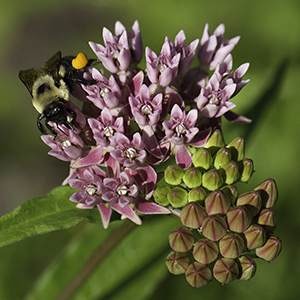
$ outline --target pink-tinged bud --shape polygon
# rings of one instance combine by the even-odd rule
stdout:
[[[213,270],[214,277],[222,284],[226,284],[232,281],[238,277],[239,275],[239,269],[238,265],[233,259],[227,258],[220,258],[215,264]]]
[[[242,256],[238,258],[241,271],[241,276],[240,274],[239,280],[249,280],[255,275],[256,269],[256,265],[255,261],[251,258],[247,256]]]
[[[227,231],[227,225],[224,219],[219,215],[211,215],[206,217],[203,221],[202,226],[202,234],[207,238],[213,241],[217,241],[219,240],[226,235]]]
[[[242,171],[241,170],[241,175],[239,180],[242,182],[243,182],[247,183],[250,179],[251,178],[253,173],[254,173],[254,167],[253,160],[249,159],[244,159],[240,162],[241,164],[241,166],[240,167]]]
[[[230,230],[235,232],[240,233],[244,232],[250,225],[252,220],[251,214],[245,206],[237,206],[235,207],[230,209],[227,213],[227,222]]]
[[[231,155],[230,151],[226,148],[223,148],[219,149],[214,158],[214,166],[217,170],[218,169],[222,167],[226,164],[231,160]]]
[[[169,165],[164,172],[164,178],[167,184],[174,185],[174,186],[178,185],[182,182],[182,178],[184,174],[184,172],[182,168],[181,168],[177,165]]]
[[[260,184],[253,190],[258,191],[262,194],[261,195],[263,204],[264,207],[269,208],[273,207],[276,202],[278,198],[278,192],[277,188],[276,183],[273,179],[267,179]]]
[[[194,244],[193,253],[194,258],[199,262],[207,265],[217,259],[219,253],[217,244],[214,242],[210,240],[206,239],[200,239]]]
[[[266,240],[266,233],[264,229],[260,226],[256,224],[253,224],[243,233],[246,240],[248,250],[249,249],[255,249],[265,244]]]
[[[190,263],[190,259],[188,254],[185,253],[175,252],[172,251],[167,257],[166,260],[166,265],[170,273],[177,275],[185,273]]]
[[[213,155],[221,148],[225,146],[225,144],[221,130],[217,129],[213,131],[213,132],[207,141],[205,145],[205,148],[209,149],[211,154]]]
[[[205,207],[208,214],[209,215],[219,214],[224,215],[226,214],[230,206],[231,205],[230,200],[222,191],[217,189],[209,194],[206,198],[205,201]]]
[[[169,202],[174,208],[178,208],[182,207],[188,203],[188,193],[184,188],[178,187],[174,187],[176,188],[171,189],[167,197]]]
[[[169,186],[160,186],[154,190],[153,195],[155,202],[163,206],[165,206],[169,205],[168,196],[169,193],[171,189]]]
[[[202,205],[202,201],[203,203],[205,199],[207,195],[207,194],[204,190],[204,189],[200,187],[196,187],[189,191],[188,196],[188,201],[190,202],[194,202],[199,201]]]
[[[182,208],[180,215],[181,220],[183,224],[187,227],[191,228],[196,229],[200,228],[204,219],[207,215],[206,211],[205,210],[201,205],[196,202],[190,202]]]
[[[257,215],[261,209],[262,205],[262,201],[261,198],[260,193],[255,191],[251,191],[243,194],[238,197],[236,204],[246,206],[251,214],[253,216]]]
[[[185,275],[187,280],[191,286],[196,287],[194,288],[199,288],[205,285],[211,281],[212,273],[211,275],[211,270],[205,265],[198,262],[193,262],[188,268]]]
[[[182,179],[183,179],[183,181],[186,185],[189,188],[193,188],[200,187],[202,182],[202,174],[199,169],[195,168],[192,167],[187,170],[186,171]]]
[[[194,242],[194,236],[192,232],[187,228],[183,226],[176,228],[170,232],[169,237],[169,242],[170,246],[174,251],[181,252],[185,252],[189,251],[192,247]]]
[[[221,188],[222,192],[226,194],[229,198],[231,202],[231,204],[235,204],[236,200],[238,196],[238,191],[236,187],[237,186],[231,185],[227,185],[229,186],[225,186]]]
[[[237,182],[240,176],[239,168],[236,162],[232,161],[230,161],[222,167],[223,173],[224,171],[225,179],[225,183],[229,185],[233,184],[233,183]]]
[[[270,261],[274,260],[279,254],[281,250],[281,240],[278,238],[272,235],[262,247],[256,249],[256,255],[261,258],[269,262]]]
[[[221,188],[224,182],[222,177],[220,173],[215,169],[213,169],[203,174],[202,179],[202,186],[207,189],[211,191]]]
[[[270,208],[265,208],[267,209],[262,209],[262,210],[259,215],[257,223],[264,228],[267,233],[269,233],[273,232],[276,227],[276,220],[274,211]]]
[[[234,233],[229,233],[219,241],[219,244],[220,252],[223,257],[230,258],[237,258],[241,255],[245,248],[245,245],[244,241],[238,234]]]
[[[202,169],[207,170],[211,167],[213,159],[208,149],[204,148],[199,148],[192,156],[192,162],[194,166],[194,167]]]
[[[245,149],[244,138],[242,137],[237,137],[226,146],[228,148],[231,153],[232,159],[237,162],[238,161],[242,160],[244,157]]]

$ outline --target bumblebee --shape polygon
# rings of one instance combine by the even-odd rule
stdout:
[[[57,135],[48,122],[54,122],[60,130],[59,125],[63,124],[69,129],[73,128],[71,123],[67,120],[69,115],[72,119],[73,123],[76,117],[76,113],[65,105],[70,99],[70,95],[76,82],[88,85],[95,82],[80,78],[80,73],[85,67],[93,65],[97,63],[95,59],[88,60],[84,53],[80,53],[76,56],[70,56],[62,57],[61,52],[59,51],[45,63],[44,68],[23,70],[19,72],[19,78],[24,84],[26,86],[32,97],[32,104],[39,114],[37,121],[37,126],[41,133],[45,134],[46,130],[41,122],[44,117],[45,119],[45,125],[52,134]]]

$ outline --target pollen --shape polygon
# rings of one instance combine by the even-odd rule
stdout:
[[[77,57],[72,60],[72,65],[75,69],[79,69],[78,70],[83,68],[88,64],[88,60],[86,54],[81,52],[79,53],[78,53]]]

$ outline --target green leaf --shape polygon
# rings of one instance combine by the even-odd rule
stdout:
[[[37,198],[27,201],[8,214],[7,214],[0,218],[0,247],[22,240],[29,237],[50,232],[56,230],[63,229],[71,227],[84,220],[95,223],[100,223],[100,217],[97,209],[77,209],[76,204],[69,201],[69,197],[75,191],[67,186],[65,187],[59,187],[54,189],[45,197]]]

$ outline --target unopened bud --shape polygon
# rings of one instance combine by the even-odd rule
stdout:
[[[257,215],[261,209],[262,205],[262,202],[261,197],[259,192],[254,191],[250,191],[239,196],[236,203],[238,205],[242,205],[247,207],[251,214],[253,216]]]
[[[194,288],[199,288],[205,285],[211,281],[212,273],[211,275],[211,270],[205,265],[198,262],[193,262],[188,268],[185,275],[187,280],[191,286],[196,287]]]
[[[247,244],[247,248],[250,249],[255,249],[265,244],[266,240],[266,233],[264,229],[260,226],[256,224],[252,224],[243,234],[244,234]]]
[[[273,232],[276,227],[276,222],[275,215],[274,211],[270,208],[265,208],[267,209],[262,209],[262,210],[259,215],[257,223],[264,228],[267,233],[269,233]]]
[[[241,233],[245,231],[250,225],[252,220],[251,214],[245,206],[237,206],[235,207],[230,209],[227,213],[227,222],[230,230],[235,231],[233,232]]]
[[[184,174],[184,172],[182,168],[181,168],[177,165],[169,165],[164,172],[164,178],[167,184],[174,185],[174,186],[178,185],[182,182],[182,178]]]
[[[271,261],[275,259],[279,254],[281,250],[281,240],[277,237],[273,236],[272,235],[262,247],[256,249],[256,255],[261,258],[267,261]]]
[[[194,202],[198,201],[202,204],[207,195],[207,194],[202,187],[197,187],[192,189],[191,189],[188,194],[188,201],[190,202]]]
[[[208,170],[212,164],[213,159],[208,149],[204,148],[201,148],[197,150],[197,152],[192,155],[192,162],[194,166],[194,167],[206,170]]]
[[[202,182],[202,174],[199,169],[193,167],[186,170],[186,171],[182,179],[183,179],[183,181],[186,185],[189,189],[190,188],[200,187]]]
[[[249,280],[255,275],[256,269],[256,265],[255,261],[251,258],[247,256],[242,256],[238,258],[240,266],[241,271],[241,275],[239,278],[239,280]]]
[[[204,219],[207,215],[206,211],[205,210],[201,205],[196,202],[190,202],[182,208],[180,215],[181,220],[183,224],[187,227],[191,228],[196,229],[200,228]]]
[[[225,183],[229,185],[230,185],[234,183],[239,179],[240,175],[239,168],[236,162],[232,161],[230,161],[222,167],[223,173],[224,171],[225,179]]]
[[[227,258],[220,258],[215,264],[213,270],[214,277],[222,284],[226,284],[232,281],[238,277],[239,275],[239,269],[238,265],[233,259]]]
[[[183,226],[176,228],[170,232],[169,237],[169,242],[170,246],[174,251],[181,252],[185,252],[189,251],[192,247],[194,242],[194,236],[192,232],[187,228]]]
[[[215,129],[207,141],[205,145],[205,148],[209,149],[212,155],[213,155],[221,148],[225,146],[225,145],[222,133],[219,129]]]
[[[269,208],[273,207],[276,202],[278,198],[278,192],[277,188],[276,183],[273,179],[267,179],[260,184],[253,190],[258,191],[262,194],[261,195],[263,204],[264,207]]]
[[[232,185],[228,185],[226,186],[225,186],[221,188],[222,192],[224,192],[229,198],[231,202],[231,204],[235,204],[236,200],[238,196],[238,191],[236,187],[237,186]]]
[[[188,203],[188,193],[184,188],[178,187],[174,187],[176,188],[171,189],[168,195],[168,199],[169,203],[175,208],[179,208],[182,207]]]
[[[190,263],[190,259],[188,254],[184,253],[176,252],[173,251],[167,256],[166,261],[166,265],[170,273],[177,275],[185,273]]]
[[[169,205],[168,196],[169,193],[171,189],[169,186],[161,186],[157,188],[156,188],[153,193],[154,201],[163,206],[165,206]]]
[[[239,161],[243,159],[244,157],[245,150],[244,139],[243,137],[237,137],[227,145],[227,148],[230,150],[232,158],[235,161]]]
[[[241,175],[239,180],[242,182],[243,182],[247,183],[250,179],[251,178],[254,171],[254,167],[253,160],[249,159],[243,159],[240,163]]]
[[[203,174],[202,179],[202,183],[203,187],[211,191],[221,188],[224,182],[222,177],[220,173],[216,169],[212,169]]]
[[[231,155],[230,151],[226,148],[222,148],[220,149],[219,149],[214,158],[214,166],[217,170],[218,169],[222,167],[231,160]]]
[[[234,258],[232,259],[239,257],[245,249],[245,245],[244,241],[238,234],[234,233],[229,233],[219,241],[219,246],[221,255],[224,257],[229,258]]]
[[[223,215],[226,214],[231,204],[229,198],[222,191],[217,189],[209,194],[206,198],[205,201],[205,207],[208,214],[209,215],[219,214]]]
[[[208,264],[212,262],[217,258],[219,253],[217,244],[214,242],[210,240],[206,239],[200,239],[194,244],[193,253],[194,258],[199,262],[204,264]]]
[[[203,221],[202,226],[202,234],[207,238],[213,241],[217,241],[219,240],[226,235],[227,231],[227,225],[224,219],[219,215],[211,215],[206,217]]]

